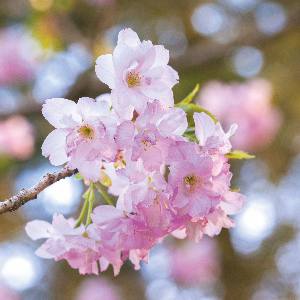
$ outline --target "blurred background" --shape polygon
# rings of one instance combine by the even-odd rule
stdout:
[[[47,98],[62,97],[76,101],[82,96],[95,97],[110,90],[98,80],[94,70],[95,61],[98,56],[112,52],[116,44],[118,31],[130,26],[140,37],[163,45],[170,50],[170,65],[179,72],[180,82],[174,88],[175,102],[181,101],[199,82],[200,91],[194,100],[215,114],[227,130],[233,122],[240,125],[232,142],[235,148],[256,155],[256,159],[247,161],[231,161],[233,174],[232,188],[238,188],[248,199],[245,209],[233,219],[238,223],[235,229],[223,230],[218,237],[204,238],[197,244],[187,241],[167,239],[150,251],[150,265],[142,264],[141,271],[134,271],[130,262],[122,267],[120,275],[115,278],[111,267],[99,276],[81,276],[64,261],[43,260],[33,254],[43,241],[35,242],[25,235],[24,224],[30,220],[41,219],[51,221],[54,212],[77,218],[84,186],[73,178],[64,179],[42,192],[37,199],[28,203],[17,211],[0,215],[0,299],[54,299],[97,300],[101,299],[164,300],[182,299],[187,300],[249,299],[253,300],[300,299],[300,84],[300,2],[296,0],[267,1],[259,0],[187,0],[146,0],[135,1],[119,0],[0,0],[0,202],[19,192],[21,188],[29,188],[40,180],[43,175],[60,169],[50,165],[49,160],[41,156],[41,144],[53,128],[41,115],[41,106]]]

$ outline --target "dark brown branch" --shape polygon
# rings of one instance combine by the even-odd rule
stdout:
[[[68,168],[64,167],[58,172],[52,174],[48,174],[43,177],[40,182],[39,182],[28,190],[22,189],[19,194],[12,197],[5,201],[0,203],[0,214],[3,214],[7,212],[11,212],[16,210],[23,205],[31,200],[36,199],[38,194],[51,185],[56,182],[64,178],[70,177],[79,171],[77,169],[73,170],[69,170]]]

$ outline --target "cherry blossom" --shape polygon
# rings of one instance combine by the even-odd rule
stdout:
[[[0,154],[4,154],[16,159],[21,160],[25,160],[31,157],[34,151],[35,140],[33,127],[29,121],[24,117],[20,115],[15,115],[3,121],[0,121]]]
[[[100,56],[96,61],[96,73],[99,79],[108,85],[112,90],[112,99],[113,105],[118,114],[126,119],[132,119],[133,108],[139,113],[143,113],[148,102],[155,99],[159,100],[165,107],[174,107],[172,87],[177,83],[178,75],[176,71],[167,65],[169,60],[169,51],[160,45],[153,45],[151,41],[143,41],[142,43],[136,33],[132,29],[128,28],[123,30],[119,33],[117,45],[112,55],[110,54]]]
[[[103,160],[110,162],[115,161],[118,153],[114,138],[117,128],[117,124],[110,116],[110,106],[105,100],[97,101],[90,98],[80,98],[77,104],[67,99],[55,98],[53,99],[48,99],[43,106],[43,114],[50,123],[57,128],[47,136],[42,147],[42,152],[44,156],[49,157],[50,161],[53,165],[60,165],[67,162],[70,169],[78,169],[84,178],[96,182],[99,178]]]
[[[232,146],[229,140],[235,133],[238,125],[233,124],[226,134],[219,122],[215,124],[214,120],[204,112],[194,112],[192,121],[188,111],[189,123],[185,111],[179,107],[174,107],[172,87],[177,83],[178,73],[168,66],[169,52],[162,46],[153,46],[150,41],[140,41],[136,33],[129,28],[119,32],[118,43],[113,54],[100,56],[97,60],[96,71],[98,77],[112,89],[111,94],[100,95],[95,100],[87,97],[79,99],[77,104],[70,100],[59,98],[48,99],[43,106],[43,115],[55,129],[47,137],[42,147],[42,153],[55,165],[66,163],[71,170],[78,169],[90,189],[83,195],[85,201],[77,223],[72,219],[67,220],[61,215],[54,214],[52,224],[39,220],[27,223],[26,232],[32,239],[47,238],[46,242],[37,249],[36,253],[39,257],[57,260],[66,259],[71,267],[79,270],[80,274],[99,274],[98,262],[102,273],[111,264],[114,270],[114,275],[118,275],[125,260],[129,259],[136,270],[140,269],[141,260],[148,263],[150,250],[170,234],[181,239],[186,237],[198,243],[204,235],[213,236],[219,234],[222,228],[232,228],[236,223],[228,216],[240,212],[245,205],[246,197],[230,190],[232,175],[226,154],[230,153]],[[94,190],[95,186],[109,205],[94,206]],[[108,193],[118,197],[116,204],[110,198]],[[187,133],[195,131],[196,138],[190,137]],[[86,215],[86,225],[81,224]]]
[[[52,224],[41,220],[32,221],[27,223],[25,229],[30,238],[34,240],[42,238],[48,238],[46,242],[35,251],[36,255],[43,258],[49,259],[53,258],[57,261],[63,259],[67,260],[71,267],[78,269],[80,274],[98,274],[97,260],[99,260],[101,272],[102,271],[106,270],[110,262],[113,264],[116,276],[119,272],[120,268],[123,263],[120,258],[120,252],[111,252],[106,249],[103,249],[99,243],[97,244],[95,240],[89,238],[83,225],[77,228],[73,228],[76,220],[72,219],[67,220],[61,215],[54,214]]]
[[[236,123],[239,127],[238,133],[231,140],[234,146],[238,149],[246,151],[253,151],[269,145],[278,131],[282,123],[282,115],[280,111],[271,104],[272,92],[272,87],[270,82],[264,79],[253,79],[243,83],[224,84],[220,82],[214,81],[207,83],[203,88],[200,93],[197,103],[210,111],[228,128],[232,123]]]
[[[9,85],[23,84],[28,82],[34,78],[38,65],[38,47],[37,43],[33,39],[28,32],[27,32],[20,26],[15,25],[7,28],[0,32],[0,54],[1,52],[0,61],[0,85]]]

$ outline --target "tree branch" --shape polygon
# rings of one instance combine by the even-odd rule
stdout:
[[[57,172],[43,176],[42,180],[28,190],[22,189],[19,194],[12,197],[5,201],[0,203],[0,214],[3,214],[7,212],[11,212],[16,210],[23,205],[31,200],[36,199],[38,194],[51,185],[56,182],[64,178],[70,177],[79,171],[77,169],[73,170],[69,170],[68,168],[64,167],[58,172]]]

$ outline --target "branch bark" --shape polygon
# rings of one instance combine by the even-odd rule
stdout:
[[[39,182],[28,190],[22,189],[19,194],[12,197],[3,202],[0,203],[0,214],[3,214],[7,212],[11,212],[16,210],[29,201],[37,198],[37,195],[45,189],[54,183],[64,178],[70,177],[79,171],[77,169],[73,170],[69,170],[68,168],[64,167],[58,172],[52,174],[48,174],[44,176]]]

